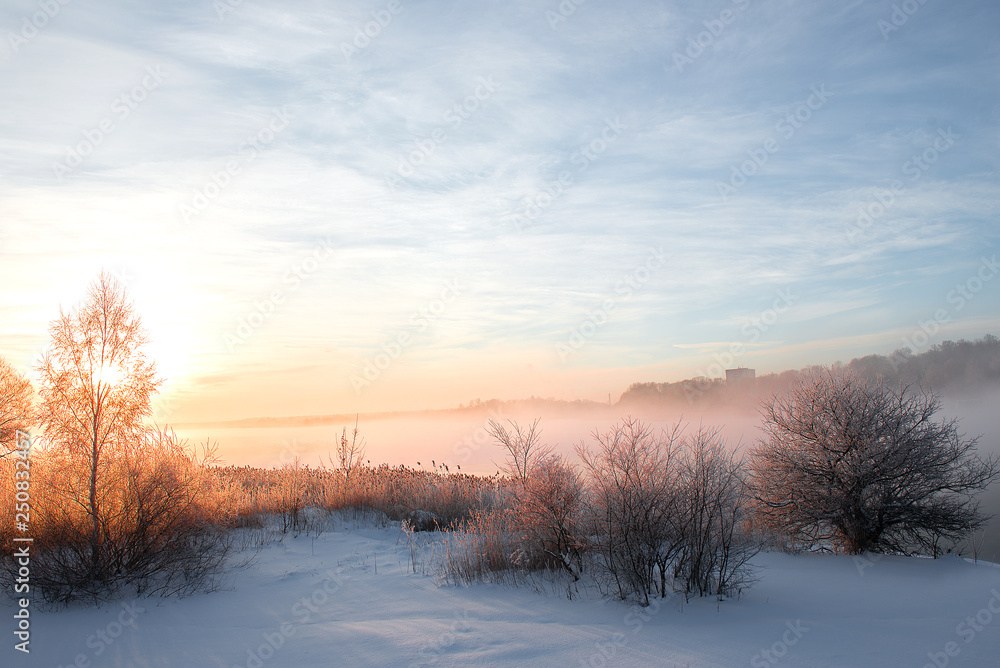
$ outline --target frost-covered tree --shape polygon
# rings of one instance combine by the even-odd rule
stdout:
[[[40,364],[40,416],[46,440],[75,463],[83,479],[77,496],[84,505],[90,526],[90,548],[91,568],[98,569],[101,556],[102,530],[102,504],[113,491],[109,483],[113,455],[124,452],[142,440],[144,418],[151,413],[150,398],[157,385],[154,364],[146,359],[141,350],[148,338],[121,287],[109,274],[102,273],[92,286],[83,305],[74,311],[64,312],[50,326],[51,345]]]
[[[982,459],[975,454],[976,439],[967,439],[958,432],[956,419],[935,420],[941,404],[937,397],[903,387],[891,388],[879,381],[865,380],[845,370],[824,369],[805,377],[788,395],[772,397],[762,408],[764,436],[751,452],[751,485],[763,522],[772,529],[802,543],[824,543],[852,554],[867,551],[908,551],[920,547],[936,552],[941,541],[957,542],[984,524],[988,518],[980,512],[974,496],[996,479],[1000,470],[997,458]]]
[[[8,364],[6,360],[0,357],[0,457],[4,456],[10,448],[14,446],[18,431],[27,430],[31,421],[32,399],[32,388],[29,380]]]
[[[490,420],[488,430],[498,445],[505,449],[507,456],[502,467],[505,474],[511,479],[509,505],[511,523],[521,535],[521,558],[527,567],[558,568],[566,570],[575,580],[580,576],[582,542],[579,525],[584,493],[582,480],[574,467],[561,456],[554,453],[552,447],[541,443],[537,419],[525,428],[511,419],[506,426],[495,420]]]
[[[228,547],[211,522],[202,467],[175,434],[149,426],[150,399],[159,384],[153,363],[142,352],[148,337],[121,284],[103,272],[91,286],[86,299],[78,308],[61,314],[50,326],[51,345],[40,363],[38,418],[41,428],[40,474],[31,481],[37,501],[31,519],[37,532],[33,562],[33,582],[47,600],[65,602],[81,597],[100,600],[128,586],[136,593],[184,593],[211,586],[214,574],[222,566]]]

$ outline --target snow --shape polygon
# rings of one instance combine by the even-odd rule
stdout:
[[[225,590],[180,599],[147,599],[56,611],[32,610],[30,656],[14,650],[11,630],[0,653],[2,666],[190,666],[194,667],[315,666],[699,666],[994,666],[1000,653],[1000,580],[1000,566],[958,558],[854,557],[842,555],[764,553],[755,558],[761,580],[737,600],[675,598],[643,609],[607,598],[587,587],[570,601],[561,589],[545,592],[494,585],[444,586],[430,566],[441,535],[420,533],[416,572],[411,566],[409,541],[396,522],[382,527],[338,515],[322,535],[287,536],[264,547],[252,565],[232,572]],[[4,616],[13,631],[13,602],[3,601]]]

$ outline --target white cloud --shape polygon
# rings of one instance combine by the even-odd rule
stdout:
[[[5,102],[0,111],[0,285],[10,357],[28,361],[57,305],[72,306],[100,267],[134,267],[136,297],[157,337],[172,343],[165,366],[186,377],[287,364],[267,357],[267,346],[300,346],[350,365],[406,325],[444,281],[459,278],[470,287],[412,350],[412,375],[448,365],[458,349],[494,361],[501,351],[548,351],[653,248],[663,247],[669,260],[588,344],[586,364],[676,369],[679,346],[738,339],[741,323],[768,306],[776,290],[793,285],[803,300],[767,337],[793,356],[827,349],[812,340],[878,342],[893,328],[904,328],[981,254],[997,247],[996,127],[997,87],[982,83],[993,65],[987,9],[953,10],[945,22],[932,5],[888,41],[876,29],[879,7],[754,1],[683,73],[674,71],[672,56],[723,10],[694,3],[583,5],[552,30],[542,4],[495,2],[466,7],[406,2],[370,43],[347,59],[344,49],[384,3],[243,2],[220,21],[210,3],[171,5],[140,13],[133,4],[68,5],[43,33],[0,63]],[[857,213],[947,126],[962,137],[901,194],[862,236],[847,237]],[[236,357],[226,350],[225,338],[275,289],[286,299]],[[723,203],[717,186],[772,136],[781,147]],[[789,138],[776,132],[776,124],[821,84],[835,93]],[[107,117],[114,127],[60,183],[51,166],[80,144]],[[167,74],[123,119],[111,105],[142,83],[151,66]],[[287,279],[324,242],[335,250],[293,288]],[[180,210],[198,191],[206,198],[202,209],[186,221]],[[274,113],[285,108],[292,119],[278,131],[267,132]],[[873,331],[827,336],[835,321]],[[534,202],[538,211],[519,231],[511,220]],[[35,5],[20,2],[6,13],[12,26]],[[626,128],[607,142],[601,132],[616,118]],[[998,292],[982,292],[979,309],[1000,304]],[[547,195],[564,173],[570,184]]]

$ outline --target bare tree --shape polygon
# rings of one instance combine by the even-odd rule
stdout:
[[[360,466],[363,459],[364,459],[366,446],[364,438],[359,441],[358,416],[356,416],[356,424],[349,440],[345,426],[337,446],[337,455],[339,467],[344,473],[345,479],[349,481],[353,472]]]
[[[561,456],[551,455],[535,463],[522,487],[515,489],[515,521],[518,527],[527,533],[527,548],[537,553],[530,556],[543,567],[550,568],[554,567],[566,570],[574,580],[578,580],[581,568],[583,543],[580,518],[584,500],[584,490],[582,481],[576,469]]]
[[[86,511],[91,523],[90,549],[93,569],[98,569],[101,537],[102,474],[108,470],[105,454],[109,451],[122,451],[143,438],[143,418],[150,414],[150,396],[158,385],[153,363],[146,360],[141,348],[149,340],[121,287],[108,273],[102,273],[92,286],[82,307],[70,313],[60,311],[60,317],[50,325],[51,346],[41,362],[40,415],[46,441],[64,450],[87,472]]]
[[[505,474],[522,483],[526,481],[532,469],[542,460],[552,454],[552,447],[540,444],[540,431],[538,427],[539,419],[535,419],[530,426],[523,428],[515,421],[508,419],[509,429],[492,418],[488,424],[487,432],[496,440],[496,442],[507,450],[507,457],[502,468]]]
[[[762,407],[764,437],[751,452],[752,488],[763,522],[771,529],[808,544],[822,543],[847,552],[884,551],[908,552],[916,548],[931,549],[936,555],[941,541],[956,542],[983,525],[987,519],[979,510],[974,497],[1000,474],[997,458],[980,459],[975,453],[976,439],[966,439],[958,432],[956,419],[935,421],[941,402],[935,396],[913,391],[908,387],[889,388],[880,381],[865,381],[849,372],[825,370],[818,371],[800,382],[786,398],[773,397]]]
[[[0,357],[0,457],[5,456],[10,448],[14,447],[18,431],[27,431],[31,421],[32,399],[33,391],[29,380],[8,364],[6,360]]]
[[[223,564],[227,544],[217,536],[201,495],[203,470],[174,435],[145,425],[150,413],[150,397],[161,382],[155,378],[155,365],[141,351],[148,338],[121,286],[105,272],[94,281],[82,306],[71,312],[62,312],[50,327],[51,346],[41,361],[38,416],[44,445],[42,489],[36,514],[42,531],[36,542],[35,582],[49,600],[65,602],[81,596],[99,599],[131,584],[137,592],[182,593],[198,588]]]

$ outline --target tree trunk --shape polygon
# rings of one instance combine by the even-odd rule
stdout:
[[[99,572],[100,558],[100,526],[97,493],[99,446],[98,448],[97,419],[95,415],[95,431],[93,436],[90,466],[89,510],[91,517],[91,569],[94,576]]]

